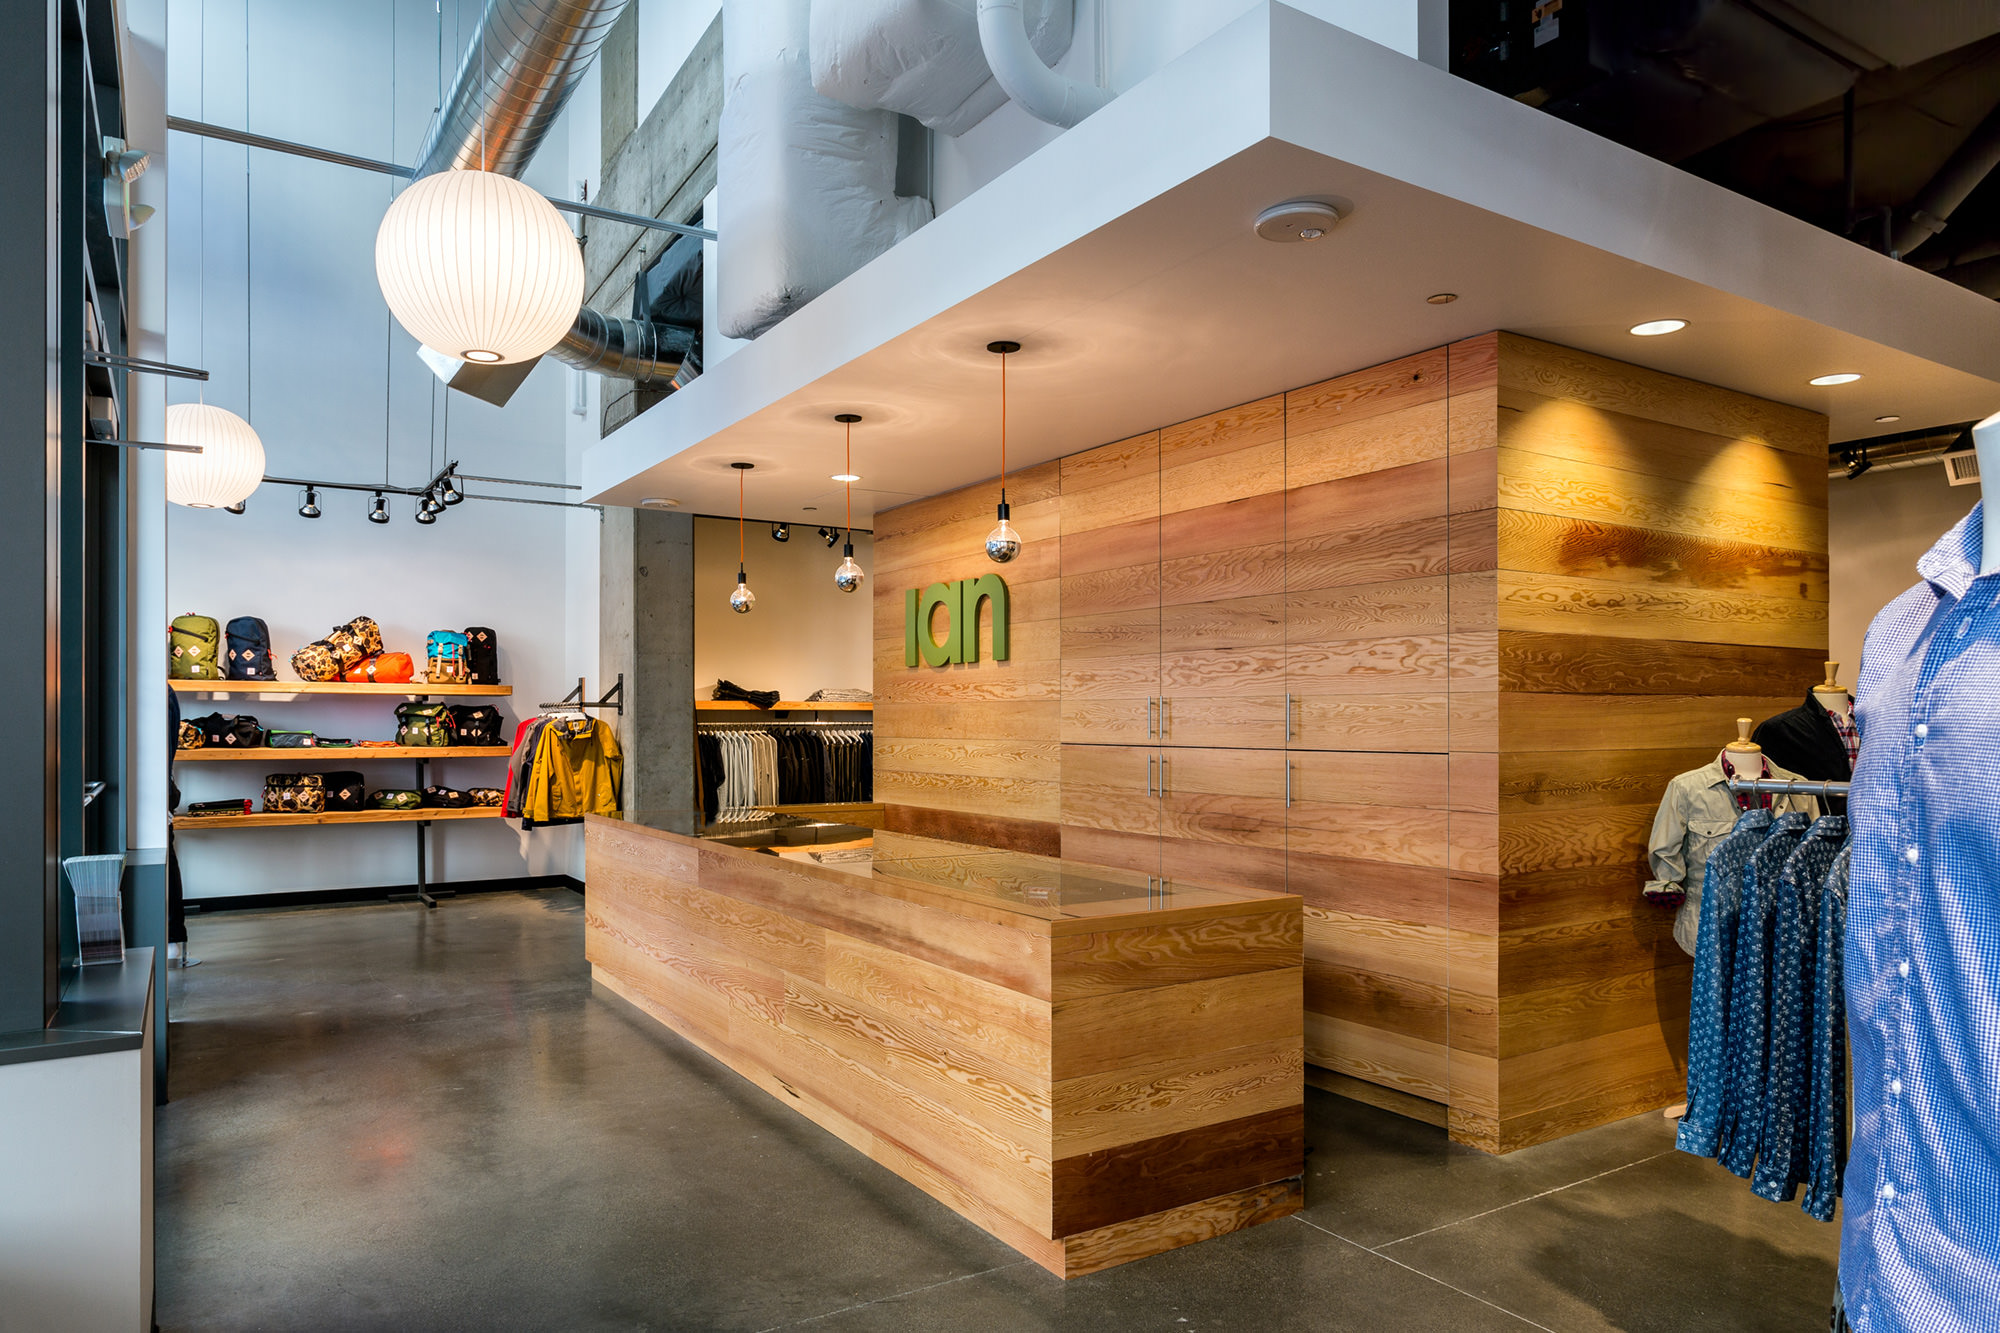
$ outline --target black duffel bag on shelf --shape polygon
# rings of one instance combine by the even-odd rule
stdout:
[[[363,774],[350,771],[330,771],[320,775],[324,785],[325,810],[344,812],[359,811],[364,808],[367,791]]]
[[[422,805],[427,808],[456,809],[469,807],[474,803],[466,791],[435,785],[423,789]]]
[[[455,734],[452,745],[495,747],[505,744],[502,734],[503,723],[499,710],[489,705],[462,705],[449,707],[448,711],[453,721]]]
[[[225,715],[220,712],[193,719],[192,723],[203,736],[203,748],[245,749],[262,747],[265,743],[266,733],[255,717],[247,715]]]

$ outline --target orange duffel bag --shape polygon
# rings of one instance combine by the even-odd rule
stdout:
[[[414,680],[414,665],[410,654],[398,652],[386,652],[364,658],[344,673],[344,680],[354,683],[408,683]]]

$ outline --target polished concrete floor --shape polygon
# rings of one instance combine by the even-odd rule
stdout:
[[[403,905],[219,914],[191,922],[197,968],[172,974],[172,1103],[160,1112],[158,1143],[158,1312],[161,1329],[440,1330],[1258,1330],[1662,1330],[1821,1330],[1832,1293],[1836,1230],[1761,1200],[1713,1164],[1673,1152],[1669,1123],[1647,1115],[1499,1159],[1449,1145],[1440,1131],[1320,1092],[1309,1092],[1308,1209],[1296,1217],[1064,1284],[591,985],[582,958],[582,899],[566,890],[469,896],[429,912]]]

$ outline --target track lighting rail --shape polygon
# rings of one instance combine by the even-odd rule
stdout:
[[[415,175],[411,167],[233,129],[169,114],[166,120],[168,129],[245,146],[293,155],[358,169],[410,179]],[[715,240],[718,234],[711,229],[628,213],[582,202],[545,195],[552,205],[559,210],[583,216],[642,228],[692,236],[705,240]]]

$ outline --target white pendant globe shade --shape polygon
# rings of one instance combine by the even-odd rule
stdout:
[[[174,404],[166,409],[165,443],[200,446],[201,454],[170,452],[166,454],[167,498],[173,503],[194,508],[225,508],[244,502],[261,482],[265,468],[265,452],[260,438],[248,423],[230,411],[205,404]]]
[[[556,345],[573,324],[583,299],[584,271],[576,238],[554,207],[539,193],[510,177],[474,169],[436,172],[410,185],[389,207],[377,232],[375,255],[378,281],[388,306],[400,324],[422,344],[448,356],[482,365],[532,361]]]

